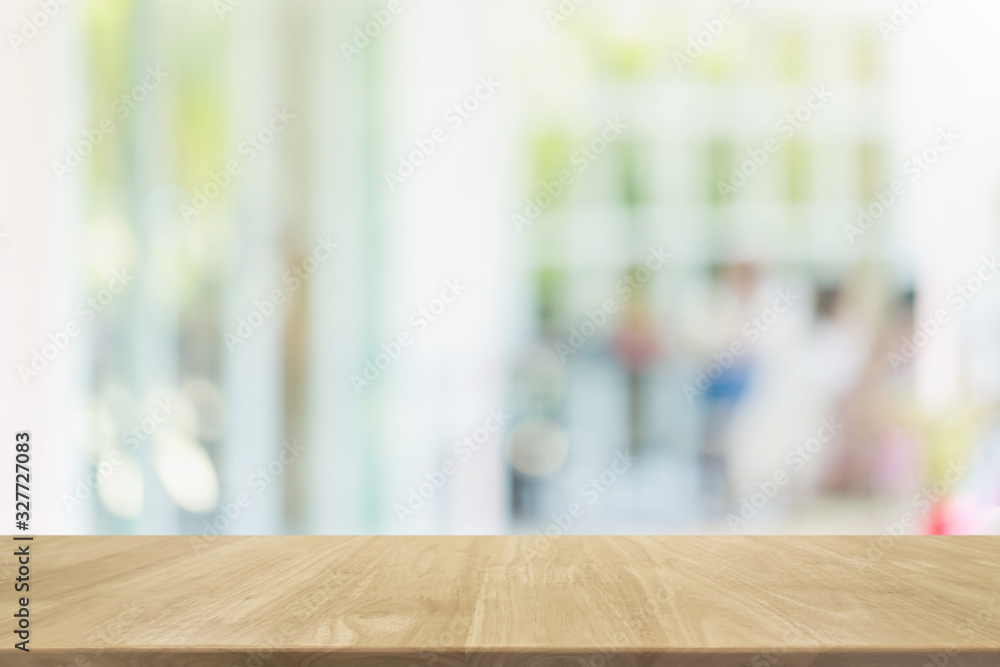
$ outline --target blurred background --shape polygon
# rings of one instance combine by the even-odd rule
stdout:
[[[1000,293],[1000,130],[1000,7],[989,0],[938,3],[826,0],[567,0],[550,2],[183,0],[5,2],[0,63],[3,208],[0,221],[4,432],[32,431],[36,530],[63,533],[995,533],[1000,531]]]

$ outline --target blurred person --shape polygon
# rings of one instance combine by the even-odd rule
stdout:
[[[646,285],[635,279],[638,268],[634,266],[629,270],[630,283],[641,285],[624,305],[621,324],[613,342],[614,353],[627,371],[628,438],[630,454],[634,456],[639,454],[646,439],[647,418],[643,409],[648,391],[647,382],[647,373],[660,354],[661,344],[656,330],[653,312],[646,293]]]
[[[731,503],[731,490],[727,436],[732,416],[747,390],[754,372],[756,351],[747,346],[745,327],[759,312],[762,299],[759,268],[749,261],[738,261],[718,267],[709,292],[694,308],[694,316],[688,319],[687,334],[689,343],[699,358],[697,377],[684,390],[688,397],[697,396],[705,407],[704,426],[698,453],[701,476],[701,493],[703,506],[711,512],[723,512]],[[734,345],[742,346],[740,354],[734,353]]]
[[[824,490],[839,495],[870,497],[877,495],[900,495],[918,474],[920,442],[918,417],[913,392],[912,367],[893,369],[887,360],[903,338],[913,334],[914,294],[907,291],[899,297],[887,316],[877,319],[873,342],[860,368],[857,380],[843,398],[839,410],[844,426],[843,433],[825,471]]]
[[[988,490],[983,496],[976,491],[985,488],[996,490],[995,461],[988,447],[996,444],[996,438],[982,435],[991,432],[987,416],[993,414],[964,381],[961,397],[952,408],[943,412],[926,410],[916,401],[913,362],[894,367],[889,361],[890,352],[898,355],[902,341],[911,340],[914,334],[916,293],[911,290],[900,295],[883,321],[858,385],[848,396],[843,408],[846,435],[828,471],[826,489],[835,493],[888,500],[905,508],[914,518],[913,532],[929,534],[951,534],[975,532],[980,509],[993,501]],[[984,484],[981,466],[989,479]]]
[[[796,487],[800,492],[812,494],[817,490],[823,471],[848,438],[844,430],[844,403],[856,389],[861,379],[877,333],[878,315],[864,305],[862,298],[865,282],[859,285],[840,284],[818,288],[816,299],[814,321],[809,336],[807,359],[807,381],[815,397],[814,419],[818,421],[828,416],[839,428],[829,443],[825,444],[817,465],[812,466],[799,477],[801,484]]]
[[[841,406],[844,398],[857,382],[866,359],[870,342],[863,313],[854,293],[837,285],[805,288],[809,296],[762,340],[757,356],[758,368],[754,385],[734,415],[729,435],[734,468],[738,472],[733,484],[742,500],[763,488],[770,489],[774,496],[768,499],[770,514],[797,503],[815,492],[825,464],[843,437]]]

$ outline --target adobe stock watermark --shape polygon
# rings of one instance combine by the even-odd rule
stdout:
[[[240,175],[246,165],[252,162],[287,128],[291,121],[295,119],[295,115],[285,109],[274,109],[271,117],[261,129],[245,138],[238,146],[239,159],[229,160],[221,171],[210,171],[210,181],[195,190],[189,203],[181,202],[178,207],[178,211],[185,223],[189,224],[196,218],[231,185],[236,176]]]
[[[780,667],[791,664],[786,656],[788,650],[793,644],[801,645],[804,639],[815,646],[822,639],[816,636],[815,631],[803,632],[803,628],[798,625],[786,624],[784,633],[780,642],[769,650],[757,653],[750,658],[749,662],[745,663],[747,667]]]
[[[246,667],[270,667],[281,661],[280,656],[276,662],[274,657],[276,650],[286,645],[301,632],[301,624],[295,620],[281,621],[275,632],[264,638],[255,639],[251,649],[247,651]],[[340,590],[346,585],[347,578],[342,572],[330,567],[317,578],[318,585],[310,587],[309,592],[297,599],[295,605],[297,610],[310,616],[327,607],[330,600],[336,598]]]
[[[121,447],[113,450],[97,464],[94,471],[83,478],[78,478],[71,494],[63,493],[60,498],[68,514],[72,514],[74,510],[88,500],[103,482],[111,477],[115,471],[127,460],[122,450],[133,454],[140,444],[145,441],[173,416],[174,412],[180,408],[180,404],[172,400],[172,396],[165,396],[156,399],[154,406],[149,415],[128,429],[120,438]]]
[[[309,256],[285,271],[282,275],[282,282],[287,288],[275,287],[268,295],[254,301],[253,309],[244,316],[239,317],[233,331],[224,331],[223,338],[230,353],[247,340],[284,305],[288,297],[298,290],[333,254],[341,246],[327,237],[318,237]]]
[[[438,296],[412,312],[409,319],[410,327],[401,331],[388,341],[381,344],[380,351],[371,359],[366,360],[361,375],[352,374],[350,380],[356,395],[360,395],[362,389],[370,387],[392,364],[401,355],[403,350],[411,346],[418,335],[424,332],[447,311],[449,307],[469,288],[457,278],[448,280]]]
[[[284,474],[286,467],[301,457],[307,448],[294,440],[281,442],[281,448],[276,456],[248,476],[243,490],[236,494],[230,502],[221,504],[217,513],[210,521],[204,521],[202,534],[190,536],[190,544],[195,552],[210,545],[215,538],[229,530],[235,523],[246,509]]]
[[[907,191],[908,183],[902,179],[895,179],[886,190],[877,193],[875,199],[865,207],[859,207],[857,211],[858,215],[854,224],[848,223],[844,225],[845,234],[852,245],[878,222],[882,220],[889,211]],[[909,185],[918,182],[931,168],[936,162],[956,144],[961,137],[949,126],[939,129],[932,144],[917,154],[910,157],[904,165],[904,174],[908,177]]]
[[[358,26],[354,28],[351,41],[341,41],[340,49],[345,59],[349,63],[373,42],[392,22],[396,16],[402,12],[402,0],[389,0],[385,7],[371,12],[371,19],[362,26]]]
[[[141,615],[143,611],[134,600],[128,603],[120,603],[122,610],[114,619],[88,637],[87,643],[97,648],[87,653],[78,653],[71,664],[72,667],[99,667],[90,658],[97,659],[109,649],[118,645],[126,631],[132,626]],[[57,663],[50,663],[55,667],[71,667],[61,665]],[[97,660],[101,665],[106,664],[103,660]]]
[[[731,531],[736,534],[758,516],[759,512],[779,493],[780,489],[787,485],[793,476],[820,454],[823,450],[843,428],[843,424],[839,423],[834,418],[823,418],[815,435],[787,452],[785,458],[786,468],[777,469],[770,479],[757,483],[757,491],[739,501],[738,514],[728,513],[725,518]]]
[[[629,471],[634,463],[640,459],[620,450],[615,456],[609,466],[583,483],[578,492],[580,499],[569,503],[564,511],[551,514],[552,521],[543,531],[539,530],[531,542],[527,551],[528,561],[532,560],[549,548],[555,538],[567,533],[572,527],[586,512],[587,506],[595,503],[615,485],[619,479]],[[583,498],[587,500],[587,505],[582,502]]]
[[[705,20],[701,30],[688,38],[687,43],[683,51],[675,51],[673,60],[680,73],[685,73],[685,68],[690,66],[708,50],[726,31],[727,27],[736,21],[737,15],[733,10],[726,8],[720,11],[717,17]],[[731,0],[732,4],[736,5],[742,10],[746,10],[751,5],[751,0]]]
[[[961,310],[981,293],[984,288],[1000,273],[1000,264],[995,253],[990,257],[983,257],[977,271],[948,292],[946,300],[950,307],[937,309],[932,315],[916,324],[914,334],[902,337],[899,346],[887,354],[887,359],[894,372],[898,372],[900,368],[906,365],[917,357],[920,352],[952,321],[952,316]]]
[[[586,658],[578,655],[573,657],[581,667],[608,667],[609,665],[626,664],[633,664],[632,656],[627,653],[624,663],[618,661],[617,657],[625,647],[630,644],[630,636],[621,630],[615,630],[611,638],[612,642],[611,646],[605,648],[593,650],[586,654]]]
[[[575,171],[567,168],[561,171],[554,180],[544,182],[535,196],[527,199],[522,211],[511,216],[512,223],[519,234],[523,233],[524,229],[536,222],[542,212],[551,206],[575,180],[578,174],[585,172],[591,164],[607,151],[609,145],[615,142],[629,126],[617,117],[606,121],[600,133],[588,142],[575,149],[570,156],[570,164],[576,167]]]
[[[439,663],[442,667],[448,662],[444,661],[438,651],[458,645],[462,645],[468,633],[473,617],[462,613],[453,616],[447,627],[432,645],[435,650],[427,650],[419,652],[420,663],[410,663],[409,667],[432,667]]]
[[[415,148],[408,153],[399,155],[396,171],[385,170],[383,175],[389,190],[393,192],[435,153],[439,146],[445,143],[449,137],[449,132],[455,132],[493,95],[500,85],[491,75],[478,78],[478,84],[472,92],[461,100],[453,104],[443,113],[442,120],[445,126],[437,126],[425,138],[413,140]]]
[[[27,45],[29,41],[38,35],[70,0],[39,0],[37,4],[38,10],[22,18],[19,31],[8,31],[8,40],[14,53],[17,54],[21,48]]]
[[[972,616],[963,621],[956,629],[956,634],[970,643],[982,638],[993,639],[995,632],[991,627],[992,621],[1000,615],[1000,589],[990,589],[990,599],[986,606],[980,609]],[[944,651],[928,654],[928,662],[923,667],[948,667],[952,659],[959,655],[958,647],[954,644],[949,643],[944,647]]]
[[[682,391],[691,406],[696,398],[701,396],[707,391],[714,381],[721,377],[724,372],[732,367],[740,357],[747,353],[750,345],[754,344],[778,322],[783,314],[787,313],[800,297],[787,289],[777,291],[770,307],[765,308],[760,314],[745,321],[740,328],[742,339],[732,341],[728,347],[721,352],[712,353],[713,360],[706,368],[698,370],[694,384],[683,384]]]
[[[84,130],[82,138],[66,148],[65,155],[62,162],[52,161],[53,172],[60,183],[74,170],[84,163],[85,158],[91,155],[107,136],[114,132],[118,123],[125,121],[131,114],[156,89],[169,74],[158,67],[147,67],[146,74],[140,82],[114,100],[110,107],[111,115],[105,116],[93,127]]]
[[[869,567],[881,560],[893,547],[898,539],[907,534],[909,530],[917,526],[919,520],[929,514],[934,506],[954,489],[970,470],[969,466],[958,461],[952,461],[943,476],[931,484],[925,485],[911,498],[910,509],[902,513],[895,522],[884,524],[885,533],[879,536],[866,551],[867,561],[854,560],[854,564],[861,569]]]
[[[545,12],[545,17],[549,27],[550,32],[554,32],[558,26],[574,15],[580,7],[589,0],[561,0],[555,9],[547,9]]]
[[[142,610],[134,600],[128,604],[121,603],[122,610],[117,617],[103,628],[93,633],[89,638],[89,642],[101,647],[98,651],[103,651],[103,648],[115,647],[120,641],[126,630],[141,616]]]
[[[892,10],[887,18],[880,19],[877,25],[884,39],[887,42],[891,35],[897,32],[905,26],[919,11],[924,6],[930,1],[928,0],[904,0],[901,2],[894,4]]]
[[[400,524],[405,524],[406,520],[416,514],[446,483],[462,466],[473,458],[509,420],[511,416],[500,406],[489,411],[488,415],[481,425],[453,445],[452,450],[453,456],[443,461],[437,469],[424,473],[425,481],[420,482],[416,487],[410,487],[405,504],[397,502],[393,507]]]
[[[640,288],[652,278],[653,274],[665,266],[667,261],[672,255],[661,247],[650,247],[644,263],[617,281],[613,289],[616,296],[605,299],[598,308],[586,311],[586,319],[576,326],[570,327],[568,340],[556,343],[555,350],[561,361],[566,364],[567,359],[585,346],[587,342],[605,326],[611,317],[619,311],[620,306],[628,302]]]
[[[727,202],[731,196],[748,183],[769,161],[771,156],[779,152],[784,142],[788,141],[800,130],[814,118],[815,114],[823,108],[833,97],[833,93],[827,90],[825,85],[812,87],[809,95],[804,102],[780,119],[775,125],[776,136],[768,137],[759,148],[747,149],[747,158],[738,164],[731,165],[729,181],[716,181],[716,188],[723,201]]]
[[[680,578],[675,572],[669,571],[658,577],[657,585],[652,595],[647,594],[645,598],[651,612],[655,615],[669,614],[683,602],[682,598],[678,593]]]
[[[213,8],[220,21],[224,21],[228,14],[233,12],[239,7],[243,5],[244,0],[213,0]]]
[[[16,369],[25,387],[32,378],[38,377],[83,330],[83,325],[91,322],[110,305],[115,298],[129,287],[134,278],[127,269],[113,271],[107,285],[93,296],[78,303],[76,311],[78,318],[71,319],[59,330],[49,335],[47,341],[32,351],[29,364],[20,364]]]

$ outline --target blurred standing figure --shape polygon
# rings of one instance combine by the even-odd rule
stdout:
[[[859,302],[858,290],[852,286],[836,284],[817,287],[812,276],[802,275],[796,280],[802,286],[794,290],[803,302],[764,335],[754,351],[756,364],[753,384],[732,418],[729,436],[730,462],[735,472],[733,485],[741,501],[759,490],[760,483],[771,478],[778,469],[788,473],[787,487],[767,505],[770,518],[798,509],[814,496],[824,471],[843,439],[843,402],[855,386],[869,354],[871,324],[865,305]],[[787,457],[812,439],[817,443],[806,457],[794,454],[794,463]]]
[[[695,306],[700,312],[689,321],[689,342],[701,358],[698,375],[703,381],[707,378],[708,385],[700,396],[705,406],[705,424],[699,452],[702,504],[713,511],[724,512],[730,505],[732,488],[729,478],[727,436],[734,411],[745,394],[754,371],[754,353],[744,335],[744,324],[761,311],[759,269],[749,262],[735,262],[721,267],[714,278],[708,298]],[[739,343],[744,351],[736,356],[731,352],[734,343]]]
[[[887,360],[902,338],[912,334],[915,294],[908,292],[897,298],[895,305],[889,302],[881,309],[887,312],[878,318],[867,353],[839,407],[844,423],[843,437],[835,449],[826,471],[825,490],[840,495],[866,497],[904,489],[895,488],[919,473],[917,462],[920,438],[918,434],[920,418],[913,402],[912,389],[913,378],[909,367],[894,370]]]
[[[624,307],[622,323],[614,342],[615,352],[625,367],[628,377],[627,401],[629,412],[629,425],[628,442],[631,455],[636,456],[641,450],[646,437],[645,429],[647,421],[643,408],[646,402],[646,374],[659,355],[660,345],[655,326],[653,314],[642,283],[632,279],[631,283],[642,285]],[[637,267],[632,267],[630,277],[634,279]]]

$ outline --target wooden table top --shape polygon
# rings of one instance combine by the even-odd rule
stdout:
[[[439,666],[444,665],[681,665],[723,667],[847,667],[1000,666],[1000,538],[980,537],[532,537],[36,537],[30,543],[30,654],[14,649],[9,629],[0,652],[1,665],[97,667],[229,667],[359,665]],[[2,613],[10,626],[14,601],[6,580]]]

